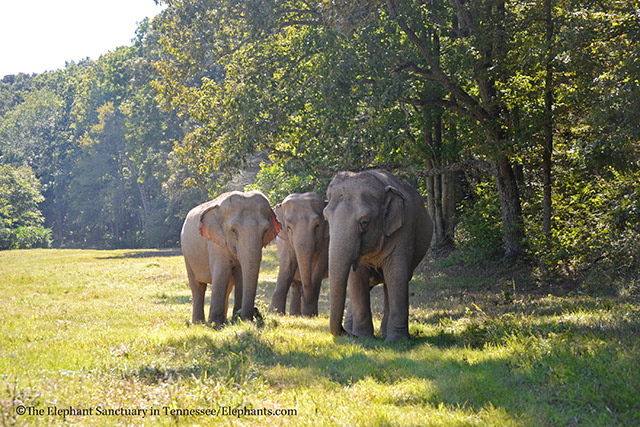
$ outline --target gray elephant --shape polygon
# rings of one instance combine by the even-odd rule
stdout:
[[[267,198],[261,192],[252,192],[244,193],[235,191],[223,194],[213,200],[195,207],[187,215],[181,233],[181,244],[193,299],[193,308],[192,319],[193,323],[204,323],[204,302],[207,283],[211,283],[211,300],[208,323],[219,327],[226,322],[229,295],[235,284],[234,313],[240,310],[240,317],[244,320],[253,318],[255,298],[263,247],[275,238],[281,228]]]
[[[329,227],[323,216],[325,201],[315,193],[296,193],[288,196],[274,209],[279,221],[283,227],[276,239],[280,260],[279,271],[275,289],[272,298],[270,309],[284,314],[287,294],[291,286],[290,314],[296,315],[313,316],[318,314],[318,301],[322,279],[327,277],[328,261]]]
[[[330,225],[329,266],[330,298],[330,330],[334,336],[345,332],[342,325],[347,285],[349,289],[352,328],[350,332],[356,336],[374,336],[370,303],[370,287],[378,283],[384,283],[384,311],[380,332],[389,342],[409,337],[408,325],[409,299],[408,284],[416,267],[424,256],[429,246],[433,231],[433,225],[420,194],[408,184],[383,170],[370,170],[358,173],[342,172],[335,176],[327,189],[328,201],[324,214]]]

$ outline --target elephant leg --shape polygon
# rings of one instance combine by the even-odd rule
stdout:
[[[291,299],[290,303],[289,312],[292,315],[301,316],[301,303],[303,298],[302,291],[302,285],[300,281],[294,280],[291,284]]]
[[[344,328],[349,334],[353,334],[353,318],[350,301],[347,301],[346,306],[346,311],[344,321]]]
[[[369,283],[370,275],[369,271],[361,267],[355,272],[350,272],[348,284],[350,300],[349,303],[353,319],[352,335],[360,337],[373,337],[373,329],[372,316],[370,304],[370,288]]]
[[[302,316],[318,316],[318,303],[321,286],[325,274],[326,268],[323,269],[315,268],[313,272],[311,285],[303,288],[302,311]]]
[[[269,310],[272,311],[283,314],[285,313],[286,301],[291,284],[294,278],[297,265],[295,257],[288,251],[280,251],[280,262],[276,286],[272,298]]]
[[[235,285],[234,299],[233,316],[241,310],[242,302],[242,293],[243,289],[242,278],[242,271],[240,265],[234,269],[233,273],[234,287]]]
[[[205,323],[204,309],[204,305],[206,289],[206,283],[199,282],[195,279],[195,275],[187,262],[187,273],[191,291],[192,293],[192,302],[193,306],[192,311],[192,323],[196,324],[199,323]]]
[[[387,330],[389,311],[388,293],[387,286],[386,284],[383,284],[384,296],[384,308],[383,315],[380,328],[380,336],[382,337],[386,337],[387,335]]]
[[[410,274],[407,267],[404,263],[396,262],[385,269],[385,287],[387,290],[386,297],[385,308],[388,312],[386,330],[386,341],[397,341],[401,339],[410,337],[408,328],[409,308],[408,285]]]
[[[232,287],[231,274],[231,269],[227,260],[222,260],[222,261],[214,264],[212,268],[212,290],[209,317],[209,324],[216,327],[222,326],[226,321],[226,317],[228,306],[228,297]]]

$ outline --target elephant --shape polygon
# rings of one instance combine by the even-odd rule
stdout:
[[[285,309],[287,294],[291,286],[290,314],[308,316],[314,316],[318,314],[318,301],[322,280],[327,277],[328,261],[329,229],[323,214],[325,200],[315,193],[295,193],[286,197],[275,209],[278,220],[283,226],[276,240],[280,261],[278,276],[270,307],[272,311],[284,313]]]
[[[430,244],[433,232],[433,224],[420,194],[410,185],[385,170],[369,170],[360,172],[340,172],[333,179],[327,189],[328,203],[324,210],[324,216],[328,220],[330,233],[329,257],[330,311],[330,331],[335,336],[347,333],[342,325],[347,286],[349,290],[351,324],[349,333],[355,336],[373,337],[373,327],[370,303],[370,288],[377,284],[384,283],[384,312],[379,333],[389,341],[395,341],[409,337],[408,324],[409,302],[408,284],[415,269],[424,256]]]
[[[193,208],[186,217],[181,234],[181,245],[193,300],[192,323],[205,323],[204,302],[207,283],[211,283],[211,300],[208,324],[219,327],[225,323],[230,292],[235,285],[234,313],[240,312],[240,318],[244,320],[253,320],[257,284],[262,256],[262,248],[275,238],[281,228],[267,198],[259,191],[243,192],[234,191],[225,193],[210,201]]]

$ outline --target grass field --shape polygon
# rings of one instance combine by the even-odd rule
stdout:
[[[506,271],[462,273],[450,268],[426,265],[411,283],[411,341],[390,344],[378,339],[333,338],[328,331],[328,290],[323,288],[319,318],[307,319],[265,314],[278,271],[275,249],[272,244],[264,253],[258,302],[265,317],[264,326],[242,323],[217,330],[189,324],[191,305],[183,260],[177,251],[34,250],[0,252],[0,420],[3,425],[210,425],[460,425],[640,425],[640,301],[635,295],[596,297],[574,292],[541,290],[528,277]],[[375,289],[374,302],[378,324],[381,289]]]

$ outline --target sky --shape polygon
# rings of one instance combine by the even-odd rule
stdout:
[[[138,23],[146,17],[153,17],[164,8],[155,4],[153,0],[0,0],[0,79],[8,74],[29,73],[40,73],[64,68],[67,62],[77,62],[86,58],[97,59],[102,55],[118,47],[131,45]]]

